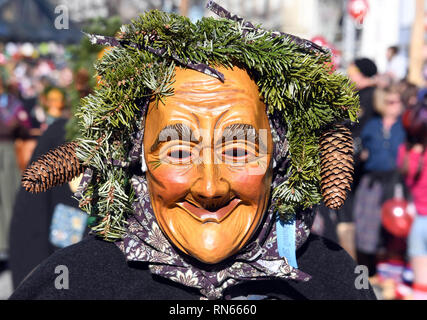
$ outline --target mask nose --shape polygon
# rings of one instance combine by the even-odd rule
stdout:
[[[226,205],[233,198],[231,194],[229,183],[220,175],[220,165],[209,163],[204,163],[199,165],[199,170],[200,174],[197,180],[191,188],[191,196],[198,206],[210,211],[214,211]]]

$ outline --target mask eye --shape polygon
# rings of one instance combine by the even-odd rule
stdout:
[[[233,148],[229,148],[223,151],[223,156],[227,157],[228,158],[241,159],[245,158],[248,154],[247,150],[237,147],[231,147]]]
[[[224,146],[221,153],[222,161],[226,163],[235,164],[242,164],[250,162],[255,155],[255,153],[253,152],[251,147],[244,143],[231,143],[231,144]]]
[[[186,159],[191,157],[191,153],[189,151],[180,149],[181,150],[175,150],[169,151],[168,156],[169,157],[174,159],[181,160]]]
[[[166,155],[167,162],[171,163],[172,164],[187,164],[191,162],[193,158],[192,148],[185,146],[173,146],[167,150]]]

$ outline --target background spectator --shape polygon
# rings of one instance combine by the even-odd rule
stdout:
[[[360,158],[365,161],[364,166],[364,173],[355,194],[354,209],[356,228],[356,241],[358,262],[368,266],[371,276],[376,274],[376,256],[380,247],[385,245],[385,232],[381,227],[381,209],[383,202],[393,196],[394,188],[394,182],[397,178],[395,174],[397,153],[399,145],[405,141],[405,133],[400,117],[403,110],[403,106],[398,88],[394,85],[385,89],[377,89],[375,93],[375,107],[380,115],[373,118],[366,123],[361,135],[363,150]]]
[[[16,159],[15,146],[14,142],[18,138],[27,139],[30,127],[29,116],[23,107],[21,101],[11,92],[6,91],[3,80],[0,77],[0,179],[1,183],[0,190],[0,260],[3,265],[7,259],[8,251],[8,243],[9,225],[12,213],[12,208],[16,191],[19,184],[19,172]]]
[[[406,177],[405,181],[412,194],[417,213],[416,218],[412,226],[408,241],[408,253],[414,273],[413,296],[414,299],[427,300],[427,198],[427,105],[423,103],[418,106],[408,111],[405,117],[408,121],[405,121],[405,127],[407,134],[407,142],[399,146],[398,161],[398,165]]]
[[[400,55],[400,51],[398,46],[390,46],[387,50],[386,57],[387,55],[387,66],[386,75],[395,83],[405,78],[407,74],[408,65],[407,60],[404,56]]]

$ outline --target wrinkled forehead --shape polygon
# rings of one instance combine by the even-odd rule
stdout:
[[[180,68],[176,68],[176,72],[173,85],[174,95],[164,98],[164,104],[160,103],[159,108],[153,108],[154,103],[150,104],[153,113],[156,113],[159,122],[166,122],[179,120],[175,118],[191,116],[196,122],[202,118],[241,118],[243,122],[252,123],[257,127],[265,127],[266,121],[266,108],[260,96],[258,86],[245,70],[236,67],[228,69],[219,66],[218,70],[224,74],[225,78],[224,82],[209,76],[193,70]]]
[[[176,70],[174,87],[175,91],[173,98],[171,98],[189,100],[189,102],[198,102],[205,106],[210,106],[214,107],[221,100],[226,101],[237,96],[242,99],[246,99],[258,102],[260,100],[258,87],[252,78],[251,79],[246,70],[236,67],[232,69],[227,69],[224,67],[219,67],[218,70],[224,74],[225,78],[224,83],[217,79],[193,70],[178,68]]]

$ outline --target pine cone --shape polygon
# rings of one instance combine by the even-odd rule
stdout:
[[[350,130],[343,125],[336,125],[331,129],[324,132],[320,137],[321,181],[321,189],[324,202],[327,207],[331,209],[339,209],[345,202],[347,195],[347,191],[351,191],[351,184],[353,181],[354,164],[353,153],[353,142]]]
[[[25,171],[22,178],[22,186],[28,191],[34,193],[43,192],[55,186],[57,186],[70,181],[75,177],[79,175],[83,172],[83,168],[76,156],[75,151],[78,145],[76,142],[70,142],[56,148],[43,155],[36,161],[31,164]]]

